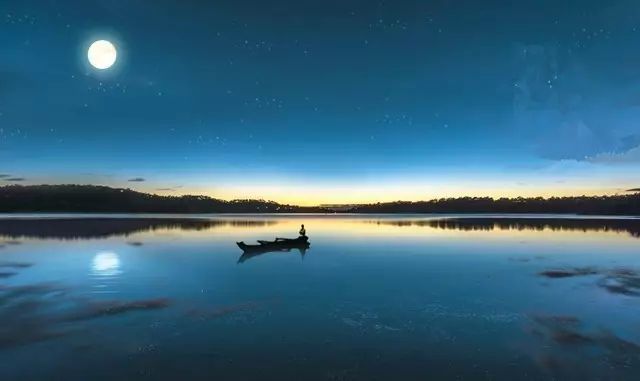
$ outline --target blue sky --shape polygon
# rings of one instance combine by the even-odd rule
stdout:
[[[616,193],[640,185],[640,86],[640,4],[632,1],[429,1],[102,1],[0,1],[0,44],[4,50],[0,62],[0,172],[3,183],[97,183],[165,194],[202,193],[224,198],[260,197],[299,203],[378,201],[466,195],[550,195]],[[85,55],[89,44],[100,38],[115,43],[119,59],[111,69],[100,71],[90,67]]]

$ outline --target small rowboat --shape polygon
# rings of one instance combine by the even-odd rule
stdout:
[[[273,241],[258,240],[259,245],[248,245],[243,242],[237,242],[238,247],[245,252],[258,252],[275,251],[291,249],[296,248],[300,248],[305,249],[309,247],[308,237],[304,236],[301,236],[295,239],[283,238],[277,238]]]

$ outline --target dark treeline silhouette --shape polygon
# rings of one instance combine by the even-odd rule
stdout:
[[[227,201],[204,196],[163,196],[139,192],[131,190],[89,185],[39,185],[29,186],[11,185],[0,188],[0,212],[58,212],[111,213],[314,213],[337,212],[321,207],[306,207],[280,204],[272,201],[256,200],[239,200]],[[600,215],[640,215],[640,192],[631,195],[534,198],[507,198],[471,197],[436,199],[429,201],[407,202],[401,201],[395,202],[360,205],[339,212],[362,213],[542,213]]]
[[[640,215],[640,193],[626,195],[602,196],[553,197],[549,198],[538,197],[534,198],[503,198],[495,199],[487,197],[470,197],[437,199],[429,201],[409,202],[402,201],[362,205],[356,206],[347,211],[353,213],[502,213],[557,214],[608,215]]]
[[[59,212],[112,213],[291,213],[324,212],[324,209],[313,207],[303,207],[279,204],[274,202],[261,200],[239,200],[227,201],[204,196],[163,196],[139,192],[128,189],[120,189],[103,186],[83,185],[40,185],[28,186],[12,185],[0,188],[0,212]]]
[[[192,218],[194,219],[163,218],[59,218],[32,218],[0,219],[0,245],[3,238],[10,239],[32,238],[65,240],[99,238],[106,238],[114,236],[122,236],[126,237],[132,234],[163,229],[199,231],[229,226],[236,227],[255,227],[268,226],[278,223],[274,220],[267,221],[257,220],[224,220]]]

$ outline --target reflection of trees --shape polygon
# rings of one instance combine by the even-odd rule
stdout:
[[[558,231],[608,232],[625,232],[640,239],[640,220],[630,219],[586,219],[574,218],[570,219],[560,218],[463,218],[451,218],[416,220],[384,220],[368,221],[379,225],[408,226],[420,226],[450,230],[473,231],[509,230],[526,231],[541,231],[545,230]]]
[[[194,219],[162,218],[58,218],[48,219],[0,219],[0,236],[11,239],[22,238],[78,239],[95,238],[105,238],[113,236],[127,236],[135,233],[167,229],[199,231],[223,227],[256,227],[272,225],[278,222],[274,220],[216,220]]]

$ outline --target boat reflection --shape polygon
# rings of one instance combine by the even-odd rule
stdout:
[[[264,254],[278,252],[282,253],[283,252],[287,253],[293,250],[297,250],[300,254],[302,261],[306,253],[309,248],[307,247],[298,247],[296,248],[289,248],[275,249],[271,248],[271,249],[266,248],[262,250],[258,250],[246,251],[239,257],[237,263],[243,263],[248,260],[262,255]]]

